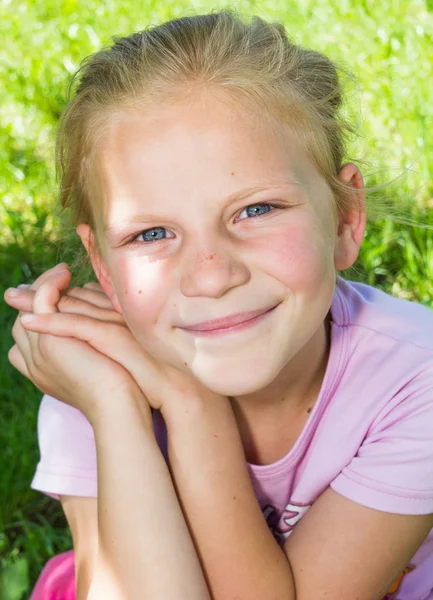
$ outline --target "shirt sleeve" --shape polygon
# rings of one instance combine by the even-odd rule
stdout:
[[[97,470],[96,449],[93,429],[88,421],[80,411],[48,395],[44,395],[41,402],[38,415],[38,437],[40,453],[40,460],[30,487],[59,500],[59,495],[69,495],[93,497],[97,497]]]
[[[38,415],[38,436],[40,455],[40,459],[30,487],[58,500],[60,495],[67,495],[93,497],[97,497],[97,460],[96,447],[93,429],[86,417],[78,410],[48,395],[44,395],[41,402]],[[152,410],[152,415],[155,438],[168,465],[167,431],[160,411]]]
[[[416,377],[402,389],[398,391],[373,422],[357,453],[330,484],[332,489],[344,496],[363,505],[382,511],[401,514],[433,514],[433,374],[425,375]]]

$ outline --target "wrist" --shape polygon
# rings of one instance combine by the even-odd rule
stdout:
[[[234,419],[232,408],[228,398],[207,390],[204,394],[200,395],[195,394],[189,395],[180,395],[163,405],[161,412],[167,429],[173,433],[177,431],[187,432],[198,427],[203,431],[226,426],[229,422],[231,423]]]
[[[122,422],[129,423],[133,422],[140,425],[146,431],[154,435],[152,415],[150,406],[141,391],[137,389],[132,389],[116,394],[116,399],[104,403],[100,403],[97,408],[88,420],[91,424],[95,432],[101,429],[105,429],[112,424]]]

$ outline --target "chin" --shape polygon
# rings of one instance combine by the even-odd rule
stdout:
[[[230,396],[239,397],[257,392],[266,387],[274,379],[274,375],[265,378],[263,377],[259,378],[250,374],[246,377],[238,373],[237,377],[230,378],[226,377],[223,374],[219,377],[215,377],[215,374],[211,377],[195,374],[195,376],[206,388],[215,393],[224,396]]]
[[[201,360],[197,357],[189,363],[189,368],[192,375],[208,389],[217,394],[225,396],[234,396],[238,397],[255,393],[269,386],[279,374],[283,365],[275,356],[244,358],[239,357],[239,360]]]

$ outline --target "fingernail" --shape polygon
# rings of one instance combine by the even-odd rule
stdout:
[[[7,295],[11,297],[12,296],[16,296],[20,293],[18,289],[14,288],[8,288],[5,293]]]
[[[21,315],[20,319],[22,323],[29,323],[34,319],[34,315],[31,314]]]
[[[17,286],[19,289],[26,289],[30,288],[30,284],[21,284]]]
[[[63,269],[61,270],[54,270],[54,271],[49,277],[49,279],[57,277],[58,275],[63,273],[65,272],[69,272],[69,269]]]

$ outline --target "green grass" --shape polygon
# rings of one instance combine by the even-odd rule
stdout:
[[[409,220],[422,226],[399,225],[390,212],[370,223],[359,261],[350,275],[397,295],[433,306],[433,239],[432,228],[433,116],[433,2],[429,0],[279,0],[266,2],[245,1],[231,4],[242,12],[284,22],[294,40],[324,52],[353,71],[360,83],[349,87],[347,112],[358,124],[360,136],[352,142],[347,158],[359,160],[368,185],[381,184],[402,176],[373,199],[375,203],[394,204],[401,219]],[[75,0],[0,0],[0,38],[7,41],[0,50],[0,78],[3,83],[0,105],[0,290],[33,280],[47,268],[63,260],[72,261],[76,246],[59,248],[58,220],[54,213],[55,197],[53,150],[55,127],[65,101],[66,83],[82,58],[109,43],[111,36],[124,34],[174,17],[222,8],[225,2],[176,2],[175,6],[158,2]],[[3,454],[0,469],[0,598],[7,600],[27,599],[43,565],[50,557],[71,547],[71,540],[59,503],[28,488],[39,457],[36,432],[37,411],[41,394],[7,363],[7,352],[13,343],[10,332],[16,314],[2,302],[0,308],[2,335],[0,357],[0,445]]]

